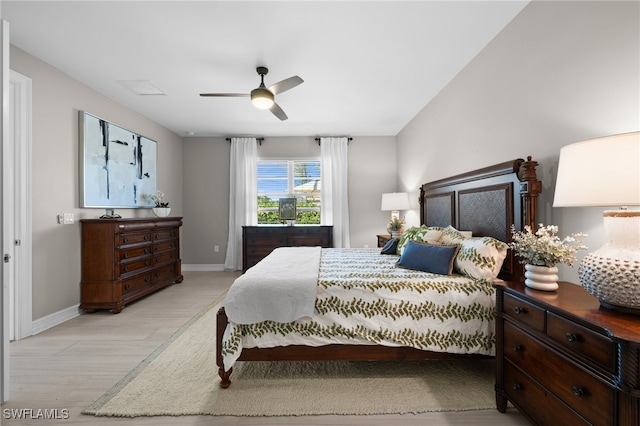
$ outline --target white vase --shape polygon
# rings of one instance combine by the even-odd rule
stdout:
[[[525,264],[525,285],[536,290],[553,291],[558,288],[558,267],[550,267],[527,264]]]
[[[155,216],[160,217],[165,217],[169,216],[171,209],[172,208],[164,207],[153,207],[153,209],[152,209]]]

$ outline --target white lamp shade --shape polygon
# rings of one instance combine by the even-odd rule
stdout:
[[[633,132],[594,139],[561,147],[553,207],[588,206],[623,206],[640,205],[640,132]]]
[[[408,193],[402,192],[397,193],[386,193],[382,194],[381,210],[386,211],[392,211],[409,210],[409,202]]]

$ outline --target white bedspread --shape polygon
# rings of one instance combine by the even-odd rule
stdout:
[[[248,270],[233,283],[224,302],[225,311],[230,321],[237,324],[251,324],[267,321],[274,321],[284,323],[292,322],[301,318],[313,315],[316,298],[321,250],[321,247],[282,247],[276,249],[260,262]]]

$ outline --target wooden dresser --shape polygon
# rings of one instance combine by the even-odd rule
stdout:
[[[332,230],[332,226],[319,226],[315,225],[301,226],[243,226],[243,272],[257,263],[273,251],[276,247],[295,246],[319,246],[327,248],[333,246]]]
[[[546,292],[529,289],[520,283],[495,283],[497,291],[496,348],[497,371],[496,382],[496,398],[498,411],[504,412],[509,400],[533,423],[541,425],[640,425],[640,316],[619,313],[601,307],[597,299],[586,292],[581,286],[563,282],[556,292]]]
[[[81,300],[80,308],[90,314],[98,309],[107,309],[114,313],[119,313],[127,304],[167,285],[182,282],[179,233],[182,222],[182,217],[130,219],[81,219],[82,265]]]

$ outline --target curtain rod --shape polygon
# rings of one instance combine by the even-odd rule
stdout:
[[[318,142],[318,143],[320,146],[321,138],[319,137],[314,139],[316,140],[314,141]],[[347,140],[348,142],[353,140],[353,138],[351,137],[347,137]]]
[[[255,138],[260,146],[261,146],[261,145],[264,140],[264,138],[262,137],[258,137],[260,138]],[[227,141],[231,143],[231,138],[226,138]]]

